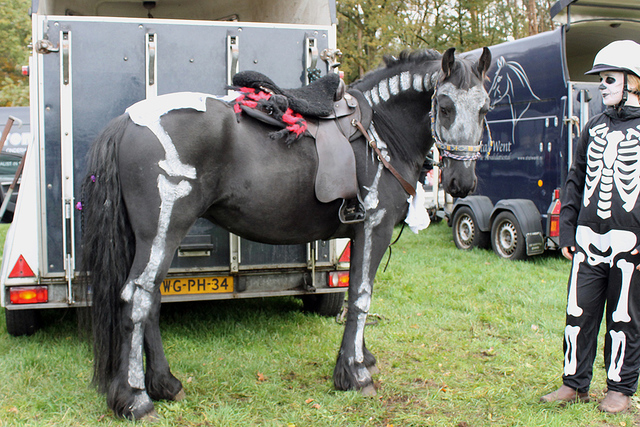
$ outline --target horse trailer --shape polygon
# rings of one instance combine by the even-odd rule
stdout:
[[[486,118],[490,134],[485,135],[481,156],[476,165],[478,184],[474,195],[456,200],[447,213],[456,246],[461,249],[491,246],[498,256],[508,259],[524,259],[551,249],[559,249],[559,230],[560,191],[572,162],[573,142],[588,119],[604,110],[598,87],[598,76],[585,76],[599,50],[612,41],[622,39],[640,41],[640,8],[634,0],[560,0],[551,7],[551,16],[563,24],[558,29],[491,47],[493,62],[488,74],[492,107]]]
[[[28,148],[14,219],[6,238],[0,276],[0,301],[5,310],[8,332],[13,335],[31,334],[37,329],[39,310],[86,306],[91,303],[79,282],[82,252],[92,249],[82,247],[81,181],[86,171],[86,152],[101,129],[135,102],[176,91],[190,91],[226,96],[233,74],[243,70],[254,70],[266,74],[283,87],[300,87],[334,70],[336,55],[336,8],[334,0],[217,0],[124,2],[113,0],[32,0],[32,54],[30,58],[30,109],[32,140]],[[193,226],[175,254],[170,272],[161,288],[163,302],[190,301],[291,295],[302,297],[306,309],[326,315],[335,315],[342,307],[348,282],[349,239],[317,241],[301,245],[268,245],[245,240],[202,219]]]

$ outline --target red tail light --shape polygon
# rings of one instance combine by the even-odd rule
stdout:
[[[329,280],[328,287],[349,287],[349,271],[337,271],[335,272],[329,272]]]
[[[559,235],[559,216],[557,215],[552,215],[550,218],[550,223],[549,236],[552,237],[558,237]]]
[[[561,202],[559,198],[560,194],[560,190],[556,189],[554,192],[554,199],[551,206],[549,210],[549,237],[559,237],[559,216],[561,208]]]
[[[43,303],[48,302],[48,288],[45,286],[32,286],[28,287],[10,287],[10,299],[11,303],[16,304],[22,304]]]

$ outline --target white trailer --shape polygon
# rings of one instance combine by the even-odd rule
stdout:
[[[82,213],[75,208],[82,199],[80,184],[85,172],[85,157],[92,141],[107,123],[137,101],[176,91],[190,91],[225,95],[232,76],[240,70],[254,70],[266,74],[283,87],[300,87],[317,77],[334,71],[328,59],[336,54],[336,0],[165,0],[161,1],[77,0],[32,0],[33,51],[30,60],[30,105],[32,140],[28,151],[13,223],[7,235],[0,275],[0,303],[5,309],[8,332],[13,335],[32,334],[38,327],[38,309],[75,307],[90,304],[77,283],[82,252]],[[301,245],[265,245],[243,239],[200,219],[182,242],[162,288],[163,302],[293,295],[302,296],[307,308],[331,316],[341,308],[348,281],[348,240],[317,241]]]

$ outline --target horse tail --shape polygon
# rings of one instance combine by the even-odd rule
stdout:
[[[123,326],[121,322],[122,308],[120,295],[130,270],[135,252],[135,240],[122,195],[118,166],[118,147],[127,126],[130,122],[129,117],[125,114],[113,120],[102,132],[91,147],[88,156],[88,172],[82,185],[83,243],[83,251],[82,270],[85,274],[87,290],[92,301],[91,315],[93,340],[94,362],[93,383],[102,394],[107,392],[112,379],[118,374],[122,344],[121,340]]]

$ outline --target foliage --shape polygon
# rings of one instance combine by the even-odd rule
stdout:
[[[451,230],[445,223],[438,223],[416,236],[406,231],[395,246],[388,270],[377,274],[366,343],[378,358],[381,374],[374,376],[379,394],[371,399],[354,392],[335,392],[331,377],[343,328],[332,319],[301,313],[301,303],[293,298],[220,301],[163,305],[161,325],[165,349],[174,374],[183,382],[188,397],[182,402],[156,402],[161,419],[156,426],[355,426],[562,427],[638,425],[637,411],[613,416],[598,412],[597,402],[562,406],[539,403],[539,397],[561,385],[563,327],[569,262],[554,252],[523,262],[505,262],[486,250],[458,251],[452,241]],[[126,426],[135,424],[114,419],[103,398],[88,386],[91,369],[91,351],[77,336],[73,310],[45,312],[45,328],[30,337],[14,338],[6,335],[2,309],[0,312],[0,426]],[[601,343],[595,365],[591,394],[595,400],[602,399],[605,377]]]
[[[359,0],[337,0],[337,10],[339,15],[338,36],[339,46],[343,53],[342,69],[345,73],[345,80],[350,81],[362,76],[364,72],[378,66],[383,53],[409,49],[429,48],[443,51],[450,47],[455,47],[460,51],[467,51],[484,46],[489,46],[551,29],[552,25],[548,13],[552,0]]]
[[[547,13],[553,0],[337,0],[339,45],[343,54],[341,70],[345,71],[345,80],[349,82],[361,77],[365,72],[379,66],[383,53],[396,52],[406,48],[413,49],[430,48],[442,51],[450,47],[455,47],[460,51],[467,51],[483,46],[489,46],[508,40],[515,39],[553,28]],[[29,15],[30,0],[0,0],[0,38],[3,42],[0,46],[0,106],[24,106],[29,104],[28,79],[21,75],[21,66],[28,62],[31,25]]]
[[[31,4],[30,0],[1,0],[0,5],[0,44],[0,106],[29,106],[29,98],[28,77],[22,76],[21,66],[28,64],[29,51],[28,46],[31,40],[31,22],[28,12]]]

